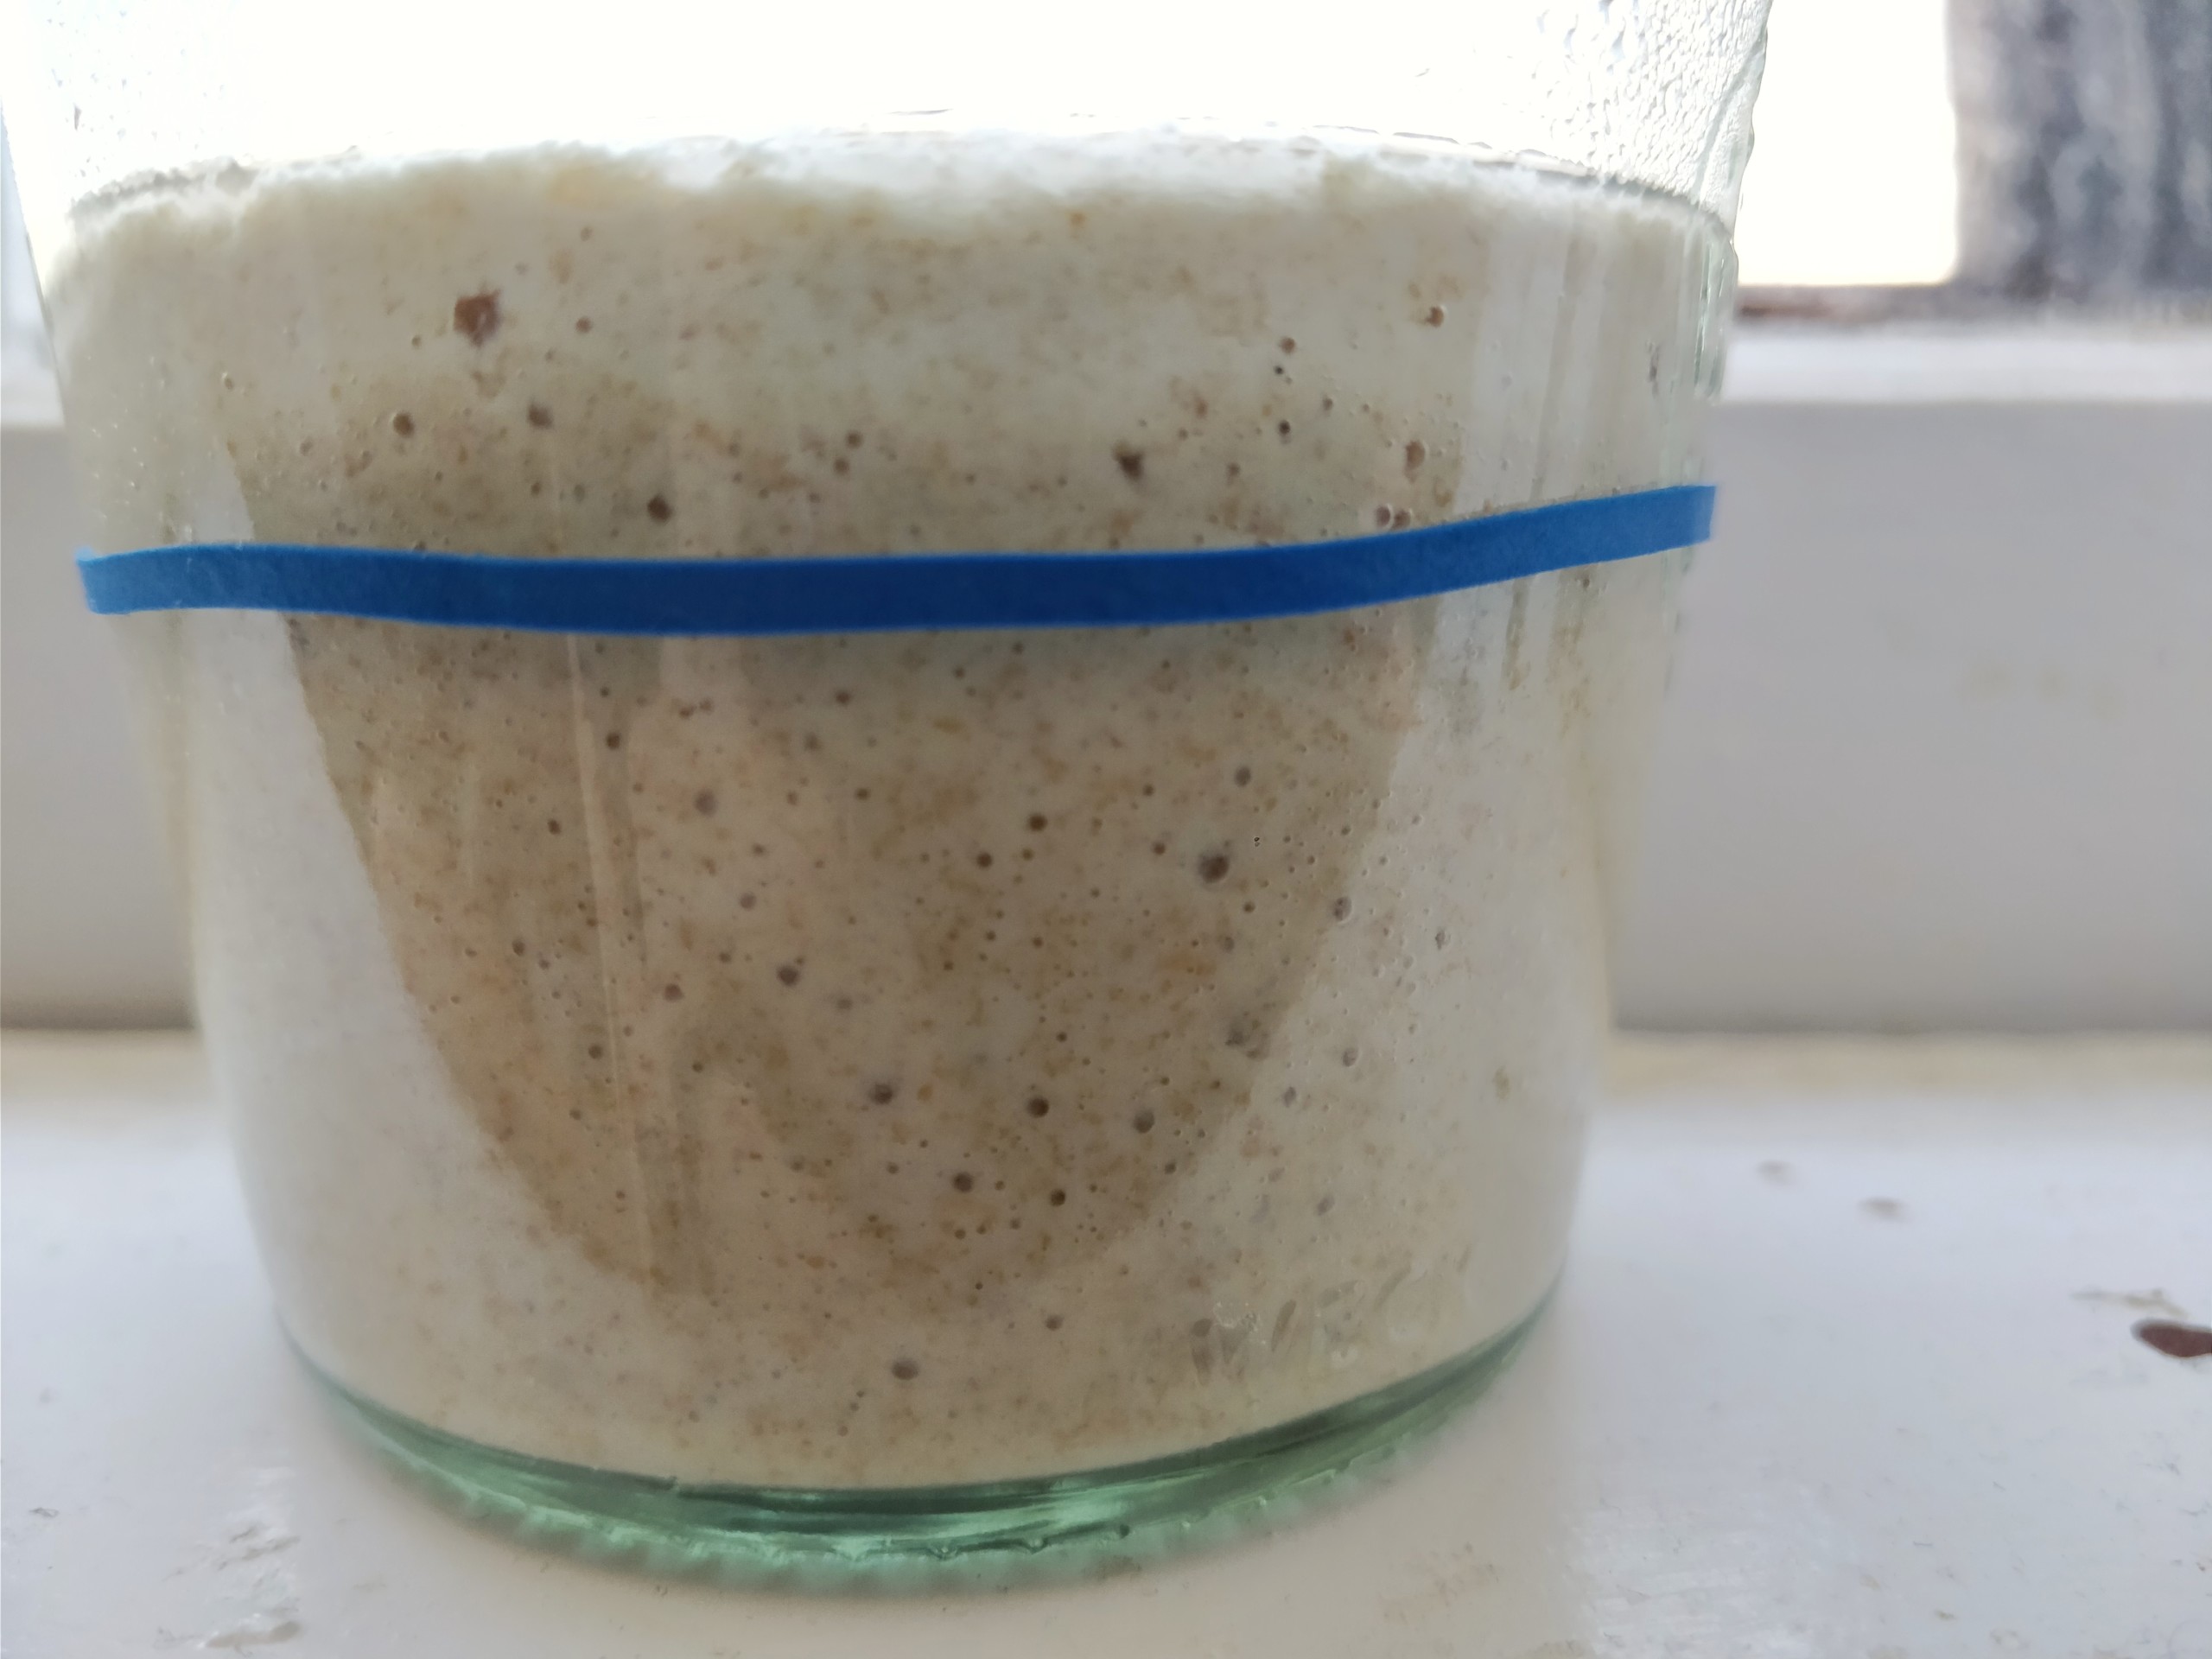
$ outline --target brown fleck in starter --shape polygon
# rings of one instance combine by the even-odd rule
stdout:
[[[499,290],[488,290],[457,299],[453,308],[453,321],[455,330],[467,338],[475,346],[483,346],[498,333],[501,321]]]

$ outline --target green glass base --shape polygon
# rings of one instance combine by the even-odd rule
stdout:
[[[992,1580],[1087,1574],[1193,1545],[1227,1540],[1294,1513],[1353,1476],[1387,1465],[1392,1452],[1479,1394],[1504,1370],[1543,1311],[1542,1306],[1484,1346],[1404,1381],[1293,1421],[1176,1456],[1068,1475],[956,1485],[871,1489],[817,1489],[693,1484],[594,1469],[501,1451],[432,1428],[363,1399],[318,1370],[331,1396],[372,1445],[452,1507],[529,1543],[658,1573],[823,1587],[925,1588],[943,1582],[945,1567]]]

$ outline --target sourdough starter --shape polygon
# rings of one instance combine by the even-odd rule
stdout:
[[[1106,1466],[1203,1446],[1340,1402],[1465,1353],[1527,1314],[1557,1274],[1604,1024],[1606,927],[1682,563],[1674,555],[1360,612],[1215,627],[658,641],[225,613],[128,619],[191,911],[200,1003],[283,1318],[313,1361],[355,1389],[435,1427],[543,1457],[696,1479],[811,1485],[957,1482]],[[868,551],[1176,549],[1341,537],[1690,479],[1727,255],[1712,223],[1665,200],[1436,148],[1179,135],[1019,140],[908,134],[220,171],[141,187],[87,208],[50,295],[68,404],[104,546],[252,538],[532,556],[728,558]]]

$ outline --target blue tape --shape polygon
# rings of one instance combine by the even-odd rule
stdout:
[[[674,636],[773,635],[895,631],[1128,626],[1225,622],[1343,610],[1411,599],[1692,545],[1708,537],[1714,493],[1710,486],[1682,486],[1572,501],[1382,535],[1282,546],[1144,553],[906,555],[757,560],[580,560],[502,557],[267,543],[200,544],[79,558],[89,607],[98,613],[241,608],[352,616],[437,625],[582,633]]]

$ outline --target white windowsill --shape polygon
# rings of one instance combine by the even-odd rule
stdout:
[[[57,383],[52,372],[44,366],[10,364],[0,369],[0,428],[53,429],[62,423]]]
[[[11,1648],[90,1659],[207,1648],[321,1659],[775,1656],[1205,1656],[1207,1659],[1698,1654],[2106,1654],[2121,1659],[2211,1651],[2212,1358],[2170,1359],[2130,1334],[2139,1319],[2212,1317],[2212,1046],[2197,1043],[1637,1045],[1617,1070],[1617,1101],[1599,1116],[1570,1270],[1557,1303],[1513,1372],[1395,1478],[1248,1544],[1025,1593],[839,1599],[654,1582],[534,1554],[451,1519],[365,1457],[320,1405],[274,1327],[199,1052],[189,1039],[14,1037],[6,1051],[6,1595]]]
[[[1847,328],[1743,321],[1732,332],[1723,402],[1739,404],[2212,404],[2212,328],[2051,326],[1893,325]]]

